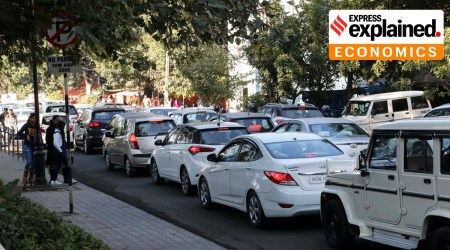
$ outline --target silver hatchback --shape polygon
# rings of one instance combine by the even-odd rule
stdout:
[[[153,151],[157,148],[154,143],[156,140],[164,138],[168,131],[175,127],[175,123],[170,117],[166,116],[157,115],[145,112],[127,112],[114,115],[105,133],[104,142],[104,150],[106,169],[113,170],[116,165],[122,166],[125,168],[127,176],[132,177],[138,168],[149,168],[148,161]]]

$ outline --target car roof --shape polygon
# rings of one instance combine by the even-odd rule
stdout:
[[[255,138],[259,140],[263,143],[271,143],[287,141],[304,140],[319,140],[324,139],[324,138],[316,134],[307,132],[300,132],[302,133],[294,132],[288,132],[278,133],[266,132],[264,133],[257,133],[240,136],[241,137],[248,137]]]
[[[207,108],[187,108],[183,109],[176,110],[171,114],[182,114],[195,113],[200,111],[201,112],[214,113],[218,114],[216,112],[211,109]]]
[[[247,129],[246,128],[246,127],[242,125],[232,122],[220,122],[220,127],[218,124],[219,124],[217,121],[213,121],[215,122],[200,122],[181,124],[176,127],[191,127],[198,130],[211,129],[219,127],[239,128]]]
[[[173,107],[148,107],[146,108],[142,108],[142,110],[153,110],[157,109],[162,110],[179,110],[179,108]]]
[[[232,119],[243,118],[264,118],[271,119],[270,117],[264,114],[260,113],[242,112],[233,112],[231,113],[223,113],[219,115],[222,116]]]
[[[45,108],[49,107],[53,107],[57,106],[55,107],[65,106],[65,104],[57,103],[53,103],[51,104],[47,104],[43,106]],[[69,106],[76,107],[72,104],[67,105]]]
[[[450,132],[450,119],[447,117],[438,117],[434,118],[428,118],[414,119],[400,120],[387,123],[379,125],[374,128],[373,132],[387,130],[410,130],[425,131],[429,131],[436,132],[436,130],[446,131]]]
[[[421,96],[423,95],[423,91],[396,91],[398,92],[394,92],[375,94],[366,96],[362,96],[349,99],[351,100],[349,101],[363,101],[384,100],[396,98],[408,97],[417,96]]]
[[[117,116],[121,116],[125,118],[132,119],[140,120],[151,119],[168,119],[172,120],[173,119],[167,116],[159,115],[147,112],[123,112],[125,113],[116,114]]]
[[[322,117],[321,117],[314,117],[310,118],[301,118],[286,120],[285,122],[297,121],[301,121],[307,124],[319,124],[338,123],[342,123],[355,124],[353,121],[343,118]]]
[[[305,103],[293,104],[285,104],[273,103],[270,103],[263,105],[263,107],[270,106],[276,106],[280,107],[284,109],[297,108],[301,107],[318,108],[314,105],[309,103]]]
[[[91,110],[94,111],[118,111],[116,110],[120,111],[124,111],[126,110],[120,107],[103,106],[102,106],[98,107],[95,107]]]
[[[433,109],[433,110],[443,108],[450,108],[450,103],[445,103],[447,104],[443,104],[434,108]]]
[[[51,116],[57,115],[60,116],[66,116],[66,113],[62,112],[48,112],[44,113],[40,113],[39,115],[40,117]]]

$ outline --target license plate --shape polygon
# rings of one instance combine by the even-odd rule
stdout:
[[[313,175],[315,176],[310,176],[310,180],[309,180],[311,184],[322,183],[324,183],[326,180],[327,176],[325,175]]]

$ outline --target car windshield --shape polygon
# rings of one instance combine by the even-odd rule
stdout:
[[[150,112],[154,114],[162,115],[166,115],[167,116],[174,111],[178,109],[151,109],[147,111]]]
[[[92,120],[104,122],[109,122],[115,114],[121,113],[125,112],[122,110],[112,110],[110,111],[105,111],[93,112],[93,115]]]
[[[324,157],[331,156],[342,155],[343,152],[327,140],[321,140],[319,139],[315,140],[307,140],[287,141],[271,143],[264,144],[266,148],[274,159],[285,159],[308,158]]]
[[[203,122],[208,121],[212,118],[216,116],[217,116],[217,114],[213,112],[204,112],[200,111],[195,113],[186,114],[183,120],[184,123]]]
[[[248,134],[248,131],[244,128],[233,128],[219,127],[221,128],[205,130],[201,130],[194,134],[194,142],[197,142],[201,144],[214,145],[223,145],[227,143],[232,139],[233,139],[238,136]]]
[[[365,131],[355,124],[349,123],[324,123],[322,124],[313,124],[309,125],[310,131],[323,137],[330,138],[338,138],[359,137],[370,137]]]
[[[296,119],[297,118],[304,118],[319,117],[323,117],[322,113],[317,109],[316,108],[312,108],[298,107],[299,108],[295,108],[283,109],[281,112],[281,116],[284,117]]]
[[[65,113],[66,111],[65,106],[61,105],[62,106],[55,106],[47,107],[45,111],[46,113],[57,112],[61,112]],[[69,106],[69,115],[77,115],[78,113],[75,107],[71,106]]]
[[[268,132],[272,130],[274,126],[270,119],[271,118],[244,118],[240,119],[234,119],[230,121],[235,122],[246,127],[250,134],[251,133],[264,132]]]
[[[361,101],[350,101],[347,105],[342,115],[364,116],[366,116],[370,105],[370,102],[366,101],[367,102]]]
[[[431,117],[446,116],[450,116],[450,107],[448,108],[442,108],[433,110],[427,113],[424,117]]]
[[[157,121],[151,121],[137,122],[135,126],[135,135],[138,137],[154,136],[159,134],[166,133],[170,130],[175,127],[175,123],[171,120],[159,120]]]

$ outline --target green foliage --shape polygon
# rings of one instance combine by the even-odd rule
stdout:
[[[84,231],[79,227],[65,220],[59,215],[50,211],[38,204],[32,202],[28,199],[22,197],[18,194],[13,192],[14,187],[18,184],[18,180],[5,185],[0,179],[0,241],[6,249],[84,249],[110,249],[103,242],[95,238],[90,234]]]
[[[46,99],[51,100],[63,100],[64,98],[64,96],[61,90],[55,90],[57,91],[53,91],[49,93],[46,97]]]
[[[255,105],[257,109],[261,108],[264,105],[270,101],[267,101],[266,97],[260,94],[261,93],[256,93],[256,94],[245,97],[242,98],[241,103],[244,105],[240,108],[242,112],[243,111],[249,111],[249,104],[251,103]]]

